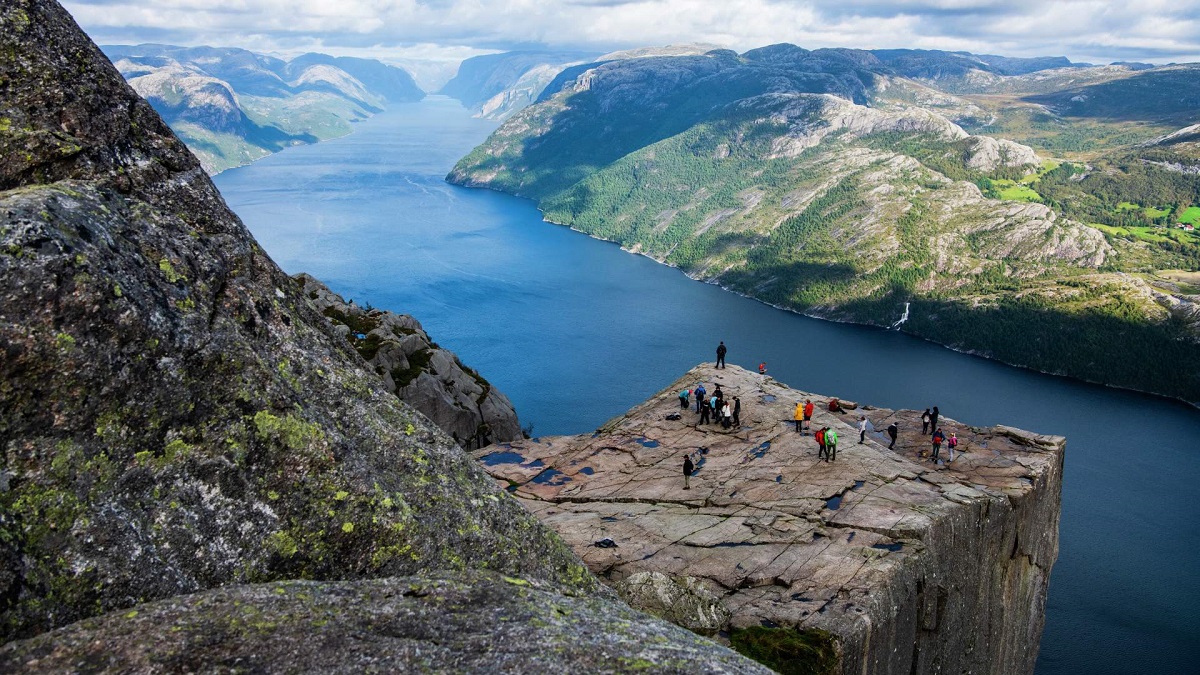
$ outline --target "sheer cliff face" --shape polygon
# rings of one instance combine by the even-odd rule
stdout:
[[[265,255],[227,207],[194,158],[55,2],[6,2],[0,12],[0,384],[0,638],[22,636],[139,602],[231,583],[291,578],[344,579],[411,574],[425,570],[484,568],[545,581],[557,589],[593,590],[598,586],[560,541],[494,488],[447,435],[388,391],[286,275]]]

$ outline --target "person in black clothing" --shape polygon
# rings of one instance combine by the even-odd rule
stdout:
[[[685,457],[683,465],[683,472],[685,481],[684,490],[690,489],[690,476],[694,469],[695,468],[691,458],[691,453],[688,453]]]
[[[722,340],[716,350],[717,357],[716,368],[725,368],[725,357],[727,352],[727,348]]]
[[[938,428],[938,422],[940,414],[937,406],[934,406],[930,415],[930,428],[936,431]]]
[[[893,449],[898,436],[898,426],[896,422],[892,422],[887,428],[887,432],[891,440],[891,441],[888,447],[889,450]]]
[[[734,396],[733,401],[734,402],[732,412],[732,423],[734,427],[740,427],[740,417],[741,405],[739,396]]]
[[[922,427],[922,435],[929,433],[930,409],[927,407],[921,417]]]
[[[706,399],[701,403],[700,412],[700,419],[698,424],[709,424],[710,414],[712,410],[710,400]]]
[[[716,384],[714,389],[713,394],[718,400],[723,400],[724,396],[724,393],[721,388],[719,384]]]

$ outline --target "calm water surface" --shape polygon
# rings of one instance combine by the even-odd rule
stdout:
[[[678,271],[544,221],[530,202],[488,191],[454,187],[442,180],[455,161],[483,140],[496,125],[471,118],[456,102],[438,97],[380,114],[343,139],[292,149],[217,177],[218,186],[270,255],[288,272],[311,272],[347,298],[416,316],[437,342],[453,350],[511,397],[521,418],[538,435],[586,432],[656,392],[700,361],[712,358],[718,339],[729,344],[729,361],[752,369],[765,360],[772,376],[799,388],[893,408],[940,406],[944,415],[973,425],[1007,424],[1068,437],[1059,558],[1053,573],[1038,673],[1192,673],[1200,662],[1200,411],[1167,400],[1044,376],[954,352],[898,333],[807,319],[688,279]]]

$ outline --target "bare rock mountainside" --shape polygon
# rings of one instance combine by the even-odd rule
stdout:
[[[367,310],[347,302],[309,274],[295,276],[304,293],[335,326],[335,330],[346,338],[384,381],[386,389],[414,407],[466,448],[478,448],[494,442],[510,441],[522,438],[522,430],[512,403],[477,372],[462,363],[454,353],[441,348],[428,337],[415,317],[376,309]]]
[[[1200,213],[1200,164],[1188,134],[1200,92],[1195,66],[1138,71],[1112,66],[1103,81],[1065,98],[1077,68],[1023,73],[1050,64],[930,52],[874,52],[775,45],[739,54],[729,51],[617,60],[568,70],[531,106],[515,114],[448,174],[450,182],[499,190],[536,200],[545,217],[765,302],[820,318],[892,327],[959,349],[1034,369],[1200,402],[1200,238],[1190,229]],[[983,75],[1025,90],[1052,80],[1055,93],[966,96],[938,88]]]
[[[1036,661],[1051,569],[1057,556],[1064,439],[1004,427],[973,428],[943,417],[938,426],[960,441],[954,461],[930,462],[930,435],[921,433],[920,413],[842,403],[843,412],[829,412],[827,397],[792,389],[773,379],[732,366],[719,370],[701,365],[638,407],[591,434],[533,439],[481,449],[474,454],[493,476],[545,523],[554,528],[598,576],[614,586],[631,605],[724,641],[784,672],[900,674],[917,673],[1032,673]],[[681,411],[677,393],[703,383],[741,401],[740,427],[700,424],[693,407]],[[813,433],[827,426],[840,436],[835,461],[820,461]],[[791,421],[797,404],[814,402],[813,432],[802,436]],[[686,489],[681,465],[688,454],[697,466]],[[883,430],[897,421],[900,435],[892,451]],[[857,425],[862,415],[873,425],[862,445]]]
[[[385,388],[354,348],[262,250],[227,207],[197,161],[58,4],[50,0],[19,0],[0,5],[0,301],[0,638],[0,671],[111,672],[254,668],[272,672],[327,663],[332,671],[353,672],[377,662],[398,670],[476,670],[510,653],[513,672],[540,670],[508,636],[518,625],[523,639],[600,671],[652,666],[674,671],[761,672],[761,668],[724,648],[620,606],[561,540],[497,488],[448,435]],[[317,645],[348,656],[335,665]]]

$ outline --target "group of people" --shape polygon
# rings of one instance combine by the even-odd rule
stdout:
[[[719,424],[725,429],[736,428],[740,427],[741,402],[739,396],[733,396],[731,400],[727,400],[719,384],[714,385],[714,389],[710,396],[703,383],[699,383],[693,390],[684,389],[679,392],[681,410],[687,410],[690,405],[690,397],[695,396],[695,412],[700,415],[698,424]]]
[[[930,462],[939,462],[942,445],[946,444],[949,456],[947,461],[953,461],[955,457],[955,451],[958,445],[956,434],[952,432],[948,438],[938,424],[940,413],[938,406],[933,406],[932,409],[928,408],[924,411],[921,417],[922,425],[922,435],[931,434],[932,450],[930,456]]]

